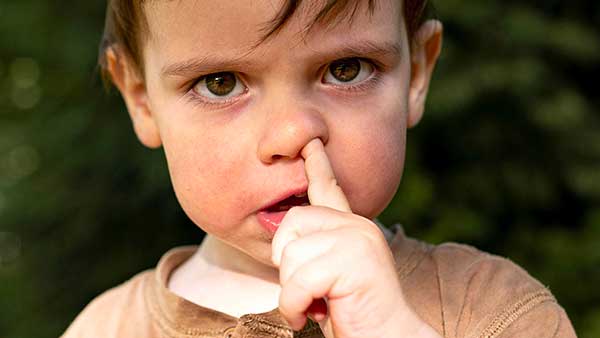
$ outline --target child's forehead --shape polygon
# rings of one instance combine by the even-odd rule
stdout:
[[[367,16],[377,10],[389,13],[398,14],[402,12],[403,0],[238,0],[216,1],[180,0],[155,0],[153,1],[144,1],[142,7],[145,14],[155,20],[160,21],[161,25],[172,23],[180,24],[191,20],[208,22],[214,24],[223,24],[231,20],[239,24],[249,21],[254,21],[254,25],[258,25],[263,31],[269,31],[274,22],[280,23],[284,21],[294,21],[301,24],[296,28],[306,28],[311,22],[324,21],[328,27],[334,23],[354,21],[356,17]],[[291,20],[280,20],[282,16],[291,15]],[[360,21],[357,25],[369,24]],[[295,8],[290,13],[289,8]]]
[[[218,55],[222,53],[241,56],[253,51],[261,54],[260,48],[267,48],[261,53],[269,53],[283,49],[294,49],[297,53],[309,52],[329,44],[336,45],[344,44],[338,40],[379,41],[383,44],[397,44],[403,28],[401,11],[398,0],[379,0],[372,13],[368,11],[367,0],[359,5],[351,20],[346,20],[342,17],[333,25],[315,24],[310,31],[305,31],[320,9],[319,4],[323,1],[305,0],[292,17],[279,32],[265,42],[261,43],[268,26],[279,13],[285,1],[259,0],[199,1],[193,0],[180,0],[178,1],[155,1],[147,2],[144,8],[149,30],[145,53],[157,54],[158,61],[163,64],[170,62],[196,57],[200,54]]]

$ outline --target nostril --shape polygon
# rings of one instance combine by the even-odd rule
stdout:
[[[273,155],[272,158],[273,161],[279,160],[284,156],[280,155]]]

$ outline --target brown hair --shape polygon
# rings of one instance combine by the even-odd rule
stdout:
[[[138,72],[142,75],[144,71],[142,60],[141,49],[144,36],[147,32],[148,28],[142,5],[143,0],[108,0],[104,31],[99,50],[99,65],[101,69],[102,78],[108,83],[110,79],[107,69],[106,51],[111,47],[117,47],[119,54],[128,56]],[[352,3],[350,19],[356,12],[361,0],[328,0],[309,26],[309,30],[315,23],[337,18],[349,8]],[[408,35],[410,40],[423,20],[428,0],[404,0],[404,16]],[[293,15],[303,0],[287,0],[285,4],[276,17],[265,27],[262,42],[278,32]],[[375,0],[368,0],[369,12],[373,11],[375,4]]]

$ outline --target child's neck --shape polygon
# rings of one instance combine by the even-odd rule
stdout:
[[[184,298],[201,306],[209,308],[237,317],[250,313],[259,313],[269,311],[277,307],[280,289],[279,283],[278,270],[260,263],[251,257],[236,249],[227,245],[211,235],[207,235],[195,254],[175,270],[169,278],[168,287],[171,291]]]
[[[199,248],[197,253],[205,262],[222,271],[237,274],[258,278],[270,283],[279,284],[279,273],[278,269],[266,265],[258,261],[239,250],[234,248],[211,235],[207,234]]]

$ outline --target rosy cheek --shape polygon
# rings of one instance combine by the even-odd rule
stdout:
[[[367,217],[375,217],[385,208],[395,193],[401,178],[403,157],[399,148],[397,152],[390,152],[394,149],[389,147],[390,153],[372,152],[366,160],[370,160],[371,165],[363,169],[364,177],[361,183],[359,194],[362,201],[368,202],[358,206],[357,212]]]
[[[247,214],[253,205],[253,201],[249,193],[253,189],[247,184],[248,176],[248,163],[243,155],[243,149],[238,149],[239,145],[222,142],[214,143],[209,140],[197,140],[196,144],[203,145],[184,151],[187,155],[178,159],[177,164],[178,168],[173,168],[177,173],[176,190],[183,190],[178,195],[184,208],[188,214],[196,223],[206,226],[227,227],[227,225],[239,223]]]
[[[367,217],[375,217],[382,211],[392,198],[400,181],[404,159],[404,130],[396,120],[395,124],[387,124],[375,123],[380,128],[362,128],[361,133],[355,134],[350,138],[352,142],[345,145],[343,150],[339,150],[332,156],[336,157],[334,165],[338,180],[348,197],[354,212]]]

